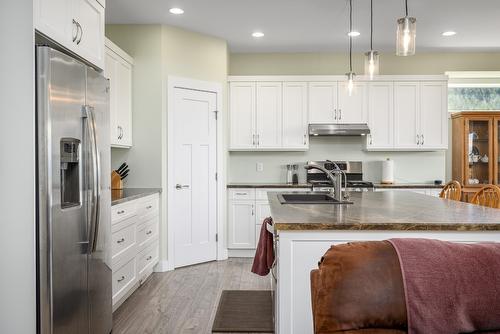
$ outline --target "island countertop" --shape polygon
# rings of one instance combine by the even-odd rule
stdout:
[[[112,206],[116,205],[150,195],[157,193],[161,193],[161,188],[125,188],[123,189],[115,189],[111,191],[112,202]]]
[[[416,231],[500,231],[500,209],[492,209],[461,202],[449,200],[408,192],[365,192],[351,193],[350,199],[354,204],[337,205],[327,204],[281,204],[277,196],[280,192],[269,192],[268,195],[275,231],[296,230],[375,230]]]

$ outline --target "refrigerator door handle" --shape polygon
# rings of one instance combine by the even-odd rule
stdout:
[[[94,252],[96,248],[99,224],[100,206],[100,179],[101,177],[99,152],[97,143],[96,128],[96,124],[94,112],[94,107],[86,105],[84,108],[87,118],[87,123],[89,127],[89,135],[92,160],[92,202],[90,225],[89,242],[90,254]]]

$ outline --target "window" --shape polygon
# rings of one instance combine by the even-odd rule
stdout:
[[[453,112],[471,110],[500,110],[500,87],[450,87],[448,91],[448,109]]]
[[[474,110],[500,110],[500,71],[485,71],[481,72],[469,71],[463,71],[461,72],[449,72],[445,73],[449,76],[448,101],[448,110],[451,112]]]

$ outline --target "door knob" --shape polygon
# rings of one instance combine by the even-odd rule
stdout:
[[[186,185],[176,184],[175,188],[178,190],[184,189],[188,189],[189,187],[189,185]]]

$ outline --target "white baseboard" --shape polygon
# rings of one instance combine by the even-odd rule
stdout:
[[[226,248],[219,248],[218,250],[217,257],[217,261],[227,260],[228,258],[228,249]]]
[[[159,261],[155,267],[154,268],[154,272],[165,272],[174,270],[173,264],[172,266],[169,262],[170,261]]]
[[[254,249],[228,249],[228,257],[244,257],[253,258],[255,255],[256,250]]]

